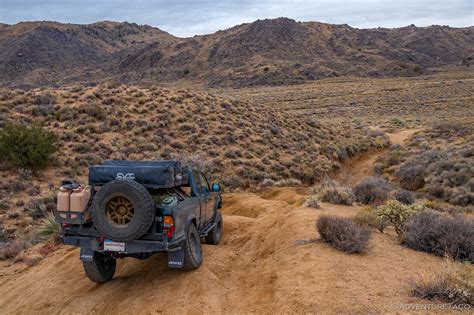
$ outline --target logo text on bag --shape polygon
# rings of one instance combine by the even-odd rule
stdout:
[[[134,180],[135,178],[134,173],[125,173],[127,174],[121,173],[117,173],[116,175],[116,179],[127,179]]]

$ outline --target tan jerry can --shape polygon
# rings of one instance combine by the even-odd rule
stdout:
[[[72,194],[70,196],[70,211],[75,212],[83,212],[86,210],[91,194],[91,188],[92,187],[88,186],[84,188],[81,187],[77,189],[73,190]],[[71,218],[75,218],[77,216],[75,215],[71,215]]]
[[[66,218],[67,218],[67,215],[61,212],[70,210],[70,196],[72,192],[72,191],[66,188],[61,187],[59,192],[57,195],[57,210],[60,214],[61,217]]]

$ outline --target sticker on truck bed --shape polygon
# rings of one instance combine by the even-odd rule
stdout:
[[[104,243],[104,250],[108,251],[125,252],[125,243],[123,242],[117,242],[109,240],[105,240]]]

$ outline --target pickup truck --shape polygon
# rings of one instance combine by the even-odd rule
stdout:
[[[202,262],[201,239],[205,239],[208,244],[217,245],[222,237],[223,219],[220,210],[222,203],[219,184],[214,182],[211,186],[204,173],[183,166],[177,161],[115,161],[106,161],[101,165],[89,166],[89,186],[82,187],[72,182],[64,181],[58,196],[58,208],[55,214],[57,220],[62,225],[61,239],[65,244],[80,247],[80,255],[86,275],[94,282],[101,283],[110,281],[114,276],[117,258],[131,257],[145,259],[158,252],[167,252],[169,267],[190,270],[198,268]]]

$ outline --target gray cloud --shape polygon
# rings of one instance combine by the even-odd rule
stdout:
[[[189,36],[209,33],[236,25],[264,18],[288,17],[301,21],[318,21],[339,24],[348,24],[354,27],[366,28],[375,27],[397,27],[409,25],[426,26],[434,24],[448,25],[457,27],[474,25],[474,2],[470,0],[445,0],[441,1],[423,0],[390,0],[323,0],[319,1],[301,0],[260,1],[238,0],[193,1],[187,0],[166,1],[160,0],[153,1],[107,0],[100,1],[85,0],[81,1],[63,0],[0,0],[0,22],[13,24],[20,21],[47,20],[74,23],[90,23],[103,20],[125,21],[156,26],[177,36]]]

